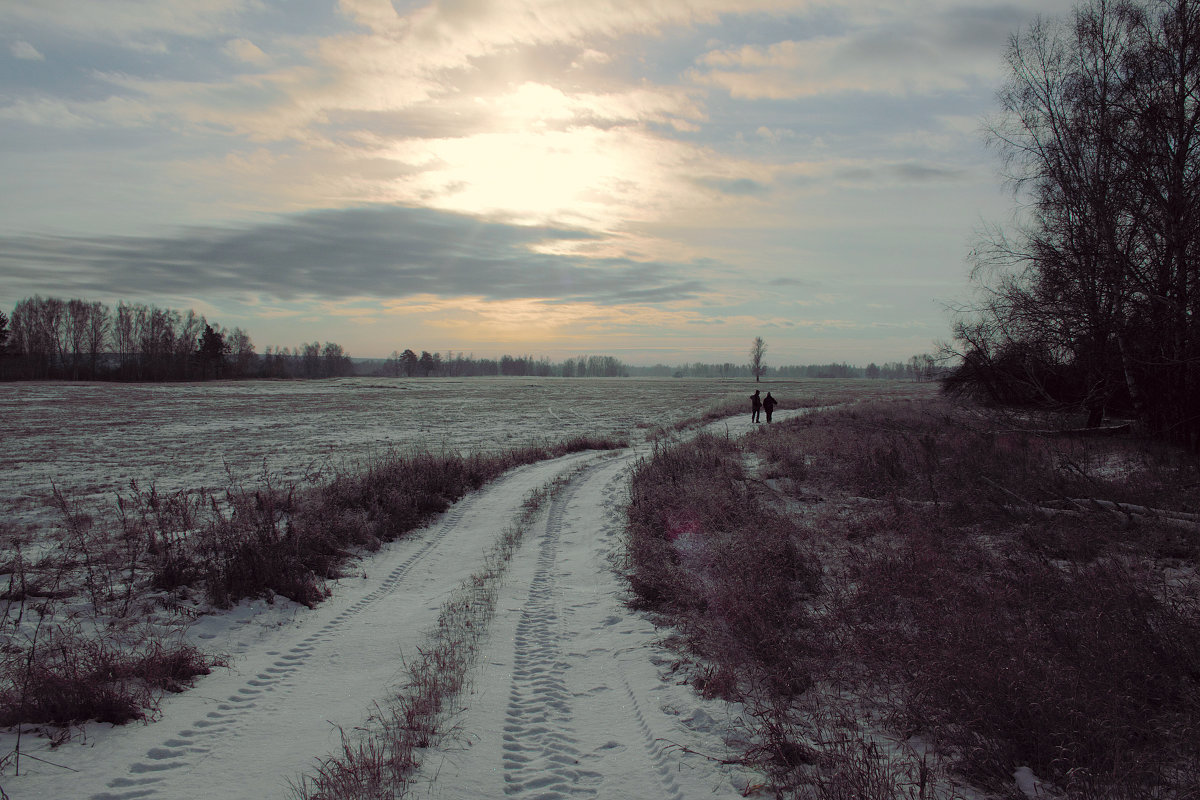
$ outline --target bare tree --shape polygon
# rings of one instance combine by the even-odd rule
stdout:
[[[91,309],[84,338],[84,343],[89,365],[90,374],[93,379],[99,377],[101,367],[100,362],[101,354],[105,352],[109,339],[109,333],[112,327],[111,309],[98,301],[90,304]]]
[[[226,342],[228,346],[231,358],[230,362],[232,377],[238,378],[249,375],[257,358],[254,345],[248,333],[239,327],[235,327],[226,337]]]
[[[84,359],[86,337],[89,326],[91,307],[88,303],[78,299],[68,301],[64,318],[64,342],[69,351],[69,357],[64,365],[68,372],[68,377],[73,380],[79,380],[81,367]]]
[[[63,322],[66,304],[61,299],[36,296],[17,302],[11,320],[11,347],[23,364],[22,368],[28,376],[37,379],[44,379],[56,374],[63,364],[64,349],[63,340]]]
[[[113,329],[114,345],[118,360],[120,377],[124,379],[131,379],[134,366],[135,341],[134,332],[134,312],[131,306],[122,301],[118,304]]]
[[[194,355],[199,341],[209,326],[204,316],[196,314],[194,310],[189,309],[186,315],[172,311],[169,318],[174,326],[174,331],[170,339],[173,344],[170,357],[171,364],[170,369],[176,377],[185,378],[194,367]],[[219,330],[219,325],[218,330],[224,337],[224,331]]]
[[[982,298],[955,327],[964,370],[988,383],[988,393],[1010,398],[1021,383],[1025,396],[1084,407],[1090,425],[1100,424],[1106,409],[1115,406],[1136,413],[1153,432],[1200,447],[1200,416],[1193,407],[1200,380],[1200,0],[1090,0],[1077,7],[1068,21],[1038,20],[1012,37],[1006,56],[1009,79],[1000,95],[1001,111],[990,127],[990,140],[1003,157],[1006,174],[1022,204],[1023,224],[1014,230],[994,230],[976,251],[975,279]]]
[[[1135,243],[1136,216],[1130,213],[1129,162],[1122,147],[1134,122],[1127,111],[1132,87],[1127,75],[1131,29],[1129,4],[1099,0],[1076,9],[1071,24],[1041,18],[1012,38],[1005,56],[1010,78],[999,95],[1002,111],[990,129],[990,141],[1002,155],[1010,184],[1030,198],[1030,222],[1012,239],[996,236],[980,252],[979,267],[1003,267],[989,306],[1008,336],[1069,361],[1079,374],[1078,398],[1089,411],[1089,423],[1097,426],[1119,385],[1113,381],[1119,329],[1127,312],[1129,263]]]
[[[321,354],[323,376],[329,377],[340,377],[354,374],[351,358],[340,344],[332,342],[325,342]]]
[[[434,372],[436,364],[433,355],[427,351],[422,351],[418,362],[420,371],[423,376],[428,377]]]
[[[767,349],[767,345],[765,341],[761,336],[757,336],[753,341],[750,351],[751,367],[751,371],[755,378],[756,382],[760,381],[761,377],[765,374],[766,370],[764,359]]]
[[[303,376],[309,378],[316,378],[323,377],[321,371],[321,347],[319,341],[315,341],[311,343],[304,343],[296,351],[301,357]]]

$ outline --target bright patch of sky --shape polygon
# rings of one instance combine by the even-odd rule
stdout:
[[[1002,77],[1001,56],[1008,35],[1040,14],[1068,12],[1068,0],[981,3],[964,0],[588,0],[339,0],[43,0],[0,6],[0,308],[35,294],[197,308],[222,325],[245,327],[259,346],[290,346],[316,338],[342,343],[353,356],[383,356],[395,349],[548,355],[608,353],[632,362],[745,361],[751,338],[765,337],[769,363],[884,362],[927,351],[949,332],[944,303],[966,293],[965,255],[979,223],[1007,217],[1008,204],[979,131]]]

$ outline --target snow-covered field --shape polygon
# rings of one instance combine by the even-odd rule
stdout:
[[[324,381],[258,381],[194,384],[0,383],[0,508],[6,510],[0,524],[46,526],[57,519],[50,502],[53,484],[87,508],[111,503],[135,479],[163,490],[221,488],[228,486],[227,467],[240,480],[252,481],[264,469],[288,481],[315,470],[352,465],[395,447],[461,451],[504,448],[583,433],[624,435],[643,426],[669,424],[726,397],[751,393],[743,384],[714,381],[631,379],[410,379],[360,378]]]
[[[518,469],[456,504],[431,526],[362,562],[360,571],[336,585],[331,599],[312,610],[286,603],[244,603],[230,612],[199,619],[189,636],[230,661],[185,693],[166,698],[154,722],[125,726],[87,724],[63,745],[25,733],[19,774],[0,774],[0,787],[14,800],[38,798],[284,798],[290,783],[338,747],[403,680],[404,659],[414,657],[447,597],[477,566],[532,492],[566,475],[567,483],[526,536],[511,564],[470,690],[459,698],[453,735],[425,754],[416,796],[447,798],[530,797],[673,798],[741,796],[755,776],[719,762],[738,748],[737,708],[699,698],[669,676],[669,657],[650,622],[622,605],[623,587],[610,562],[620,543],[628,470],[648,446],[636,440],[633,447],[611,453],[580,453]],[[15,407],[26,434],[6,455],[4,493],[36,508],[39,475],[101,495],[136,477],[182,486],[221,482],[221,460],[239,452],[231,468],[251,471],[265,456],[280,469],[300,470],[312,458],[359,459],[386,445],[485,447],[585,432],[623,432],[689,415],[741,388],[663,381],[475,382],[449,383],[354,381],[315,385],[257,384],[210,387],[4,386],[6,427]],[[719,425],[734,434],[750,428],[748,413]],[[15,733],[0,734],[0,756],[13,752]]]

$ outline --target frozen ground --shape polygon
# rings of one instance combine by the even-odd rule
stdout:
[[[197,623],[190,634],[211,649],[230,653],[229,665],[200,680],[195,689],[167,698],[156,721],[116,728],[92,723],[56,749],[44,738],[25,736],[19,778],[9,770],[0,783],[12,800],[67,798],[102,800],[288,797],[289,783],[339,746],[341,730],[351,735],[402,677],[403,660],[416,652],[446,598],[473,570],[531,492],[566,474],[570,480],[529,531],[511,564],[471,687],[460,699],[454,735],[426,755],[416,795],[438,798],[643,798],[740,797],[755,776],[702,755],[726,757],[737,744],[737,709],[718,701],[704,701],[672,680],[653,625],[622,604],[622,586],[610,563],[620,540],[629,468],[644,451],[643,446],[610,453],[581,453],[521,468],[456,504],[432,526],[364,561],[360,575],[341,581],[330,600],[311,610],[288,604],[249,603]],[[751,428],[747,415],[714,426],[737,434]],[[13,751],[15,735],[0,735],[0,754]]]
[[[253,481],[265,469],[284,480],[298,479],[313,471],[357,464],[390,448],[470,450],[497,449],[585,433],[619,435],[693,416],[715,401],[750,393],[743,382],[636,379],[356,379],[321,381],[257,381],[193,384],[0,383],[0,508],[5,509],[0,525],[37,529],[55,523],[58,516],[50,504],[53,485],[88,509],[111,506],[133,479],[166,490],[228,487],[227,468],[238,480]]]

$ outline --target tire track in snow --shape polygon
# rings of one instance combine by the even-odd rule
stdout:
[[[607,544],[620,532],[619,498],[625,462],[594,466],[579,476],[550,508],[540,541],[535,571],[515,629],[512,677],[502,734],[501,756],[505,795],[543,800],[612,796],[611,768],[615,762],[643,765],[639,777],[657,785],[653,790],[643,783],[641,789],[656,797],[684,800],[684,794],[672,775],[674,764],[656,738],[617,655],[606,665],[598,662],[596,650],[580,652],[574,647],[588,638],[572,632],[573,623],[590,620],[592,633],[622,622],[624,618],[604,612],[600,599],[563,585],[580,576],[571,574],[572,565],[560,563],[559,550],[564,535],[585,535]],[[632,712],[621,722],[621,730],[599,730],[612,720],[591,718],[587,713],[598,706],[611,706],[613,690],[623,693]],[[575,502],[590,480],[606,480],[598,495]],[[609,773],[590,768],[609,766]]]
[[[585,792],[586,784],[596,782],[600,775],[579,769],[580,753],[570,725],[572,717],[571,697],[560,673],[566,665],[562,660],[561,646],[563,631],[557,605],[557,552],[566,506],[593,468],[573,481],[569,489],[552,502],[540,543],[535,575],[530,583],[529,594],[516,627],[513,675],[503,734],[502,756],[506,796],[536,791],[540,797],[595,796],[595,792]]]
[[[664,746],[654,733],[619,659],[616,663],[616,672],[620,677],[636,721],[638,730],[642,740],[641,744],[649,755],[664,787],[665,796],[678,800],[684,800],[684,793],[674,777],[675,762],[669,758]]]
[[[460,500],[445,513],[436,526],[404,560],[393,568],[374,590],[360,598],[316,630],[285,651],[267,652],[277,658],[266,668],[247,681],[203,716],[158,745],[148,749],[143,758],[130,764],[127,776],[111,780],[107,788],[118,791],[104,791],[90,795],[89,800],[132,800],[155,796],[154,785],[167,780],[169,771],[190,766],[211,751],[211,738],[228,734],[259,708],[268,693],[274,693],[277,702],[281,701],[294,686],[292,679],[327,640],[335,638],[340,628],[393,592],[421,561],[458,527],[466,513],[476,504],[479,492]]]

